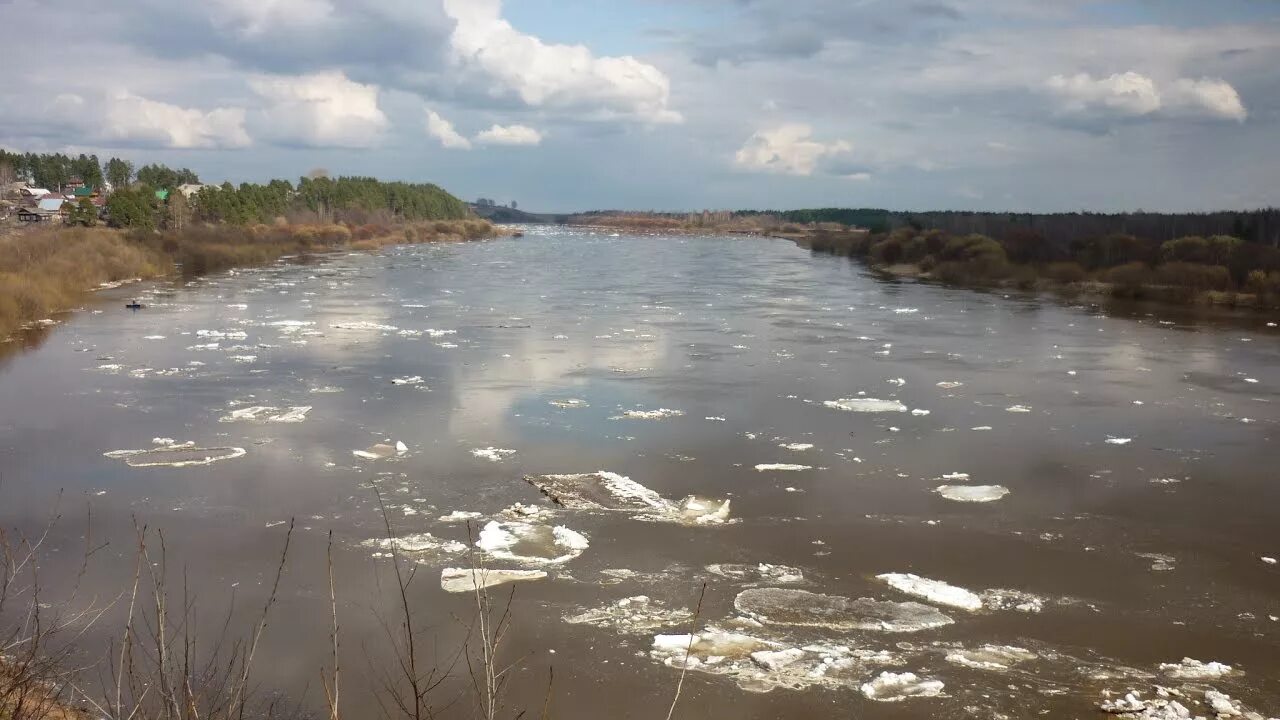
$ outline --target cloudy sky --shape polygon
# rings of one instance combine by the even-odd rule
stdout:
[[[464,198],[484,196],[538,210],[754,208],[845,206],[1051,210],[1244,208],[1280,203],[1280,2],[1269,0],[361,0],[115,0],[99,3],[0,0],[0,25],[8,29],[0,53],[0,147],[38,151],[88,151],[193,168],[207,181],[294,178],[318,166],[336,173],[438,182]]]

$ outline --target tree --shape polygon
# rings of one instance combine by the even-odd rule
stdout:
[[[67,223],[71,225],[77,225],[87,227],[91,227],[97,224],[98,216],[98,209],[88,197],[82,197],[72,208],[68,215]]]
[[[105,164],[105,176],[107,181],[112,185],[113,189],[119,190],[127,188],[133,176],[134,171],[134,167],[132,163],[122,159],[113,157]]]
[[[110,223],[116,227],[154,229],[156,224],[155,193],[149,188],[144,187],[139,189],[126,188],[114,191],[107,201],[106,207]]]
[[[515,200],[511,201],[510,208],[514,210],[518,208],[518,204]]]
[[[186,196],[180,191],[175,190],[170,192],[166,205],[165,226],[168,230],[180,231],[189,224],[192,212]]]

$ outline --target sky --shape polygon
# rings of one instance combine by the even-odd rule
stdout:
[[[206,182],[293,179],[319,167],[338,174],[438,183],[466,200],[484,197],[540,211],[774,209],[825,206],[1039,211],[1244,209],[1280,204],[1280,0],[372,0],[113,0],[107,3],[0,0],[0,25],[8,29],[0,54],[0,148],[40,152],[88,152],[195,169]]]

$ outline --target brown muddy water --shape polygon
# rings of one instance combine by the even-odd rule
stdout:
[[[547,577],[493,590],[514,593],[507,717],[525,708],[537,717],[554,667],[552,718],[665,718],[683,665],[689,668],[676,718],[1096,717],[1105,694],[1174,687],[1194,714],[1214,716],[1202,696],[1211,687],[1270,717],[1280,712],[1280,566],[1280,424],[1280,332],[1260,315],[1197,321],[1168,310],[1103,309],[878,279],[852,264],[770,239],[630,236],[581,229],[534,228],[522,240],[412,247],[114,291],[0,366],[0,522],[34,532],[63,493],[42,569],[53,594],[78,567],[90,508],[95,546],[87,583],[99,601],[117,596],[133,577],[133,520],[165,533],[171,569],[186,568],[205,636],[214,635],[230,602],[245,621],[264,600],[289,518],[298,522],[283,588],[257,662],[258,687],[321,713],[320,668],[328,662],[327,533],[334,531],[347,719],[381,716],[370,690],[389,657],[378,615],[393,607],[376,487],[419,570],[409,593],[427,644],[443,664],[462,640],[473,598],[441,590],[440,570],[481,560],[490,568],[546,572]],[[442,717],[474,716],[461,681],[441,690]],[[108,616],[82,642],[89,663],[116,631]],[[524,476],[616,473],[539,481],[569,507],[556,506]],[[689,659],[690,615],[707,587]],[[540,510],[512,521],[514,503]],[[134,296],[148,307],[135,313],[122,308]],[[916,676],[896,686],[884,672]]]

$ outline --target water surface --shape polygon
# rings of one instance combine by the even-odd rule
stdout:
[[[863,658],[842,678],[760,694],[770,675],[689,673],[681,717],[898,717],[1087,716],[1105,691],[1212,685],[1268,713],[1280,709],[1280,569],[1261,558],[1280,556],[1280,485],[1276,481],[1280,333],[1261,315],[1220,321],[1188,320],[1171,311],[1109,313],[1045,298],[1013,297],[880,279],[849,263],[774,240],[734,237],[635,237],[581,229],[535,228],[524,239],[405,247],[114,292],[0,367],[0,521],[34,531],[63,491],[46,575],[75,568],[90,507],[94,539],[111,543],[95,556],[88,582],[101,598],[119,593],[132,575],[133,523],[163,529],[172,565],[183,564],[209,618],[218,617],[234,593],[237,608],[260,606],[289,518],[296,518],[294,548],[258,672],[260,684],[319,711],[319,669],[327,660],[329,612],[324,552],[328,531],[334,531],[350,719],[379,716],[364,689],[387,648],[376,614],[389,600],[388,562],[362,543],[384,534],[376,487],[398,531],[469,543],[467,525],[437,520],[455,510],[479,513],[472,534],[515,502],[556,510],[523,475],[606,471],[621,474],[675,501],[692,494],[731,501],[731,524],[694,526],[640,521],[624,514],[560,510],[548,520],[589,538],[589,549],[517,589],[508,654],[521,660],[508,692],[511,707],[539,709],[553,667],[557,718],[663,717],[680,673],[649,654],[656,634],[688,633],[689,620],[637,632],[562,619],[633,595],[690,610],[707,587],[698,627],[719,626],[787,647],[839,645]],[[743,624],[733,602],[747,587],[785,587],[834,596],[921,603],[875,577],[883,573],[912,573],[976,592],[1009,588],[1039,599],[1040,610],[937,608],[956,622],[915,633]],[[439,568],[466,565],[469,557],[426,553],[410,597],[443,656],[460,638],[472,600],[440,591]],[[141,468],[103,452],[155,448],[154,437],[245,454],[203,466]],[[944,682],[944,696],[875,703],[859,688],[885,670]],[[1007,670],[969,667],[946,657],[987,645],[1022,647],[1037,657]],[[1236,672],[1206,683],[1163,678],[1159,666],[1185,657],[1230,664]],[[707,565],[764,563],[799,569],[801,582],[711,573]],[[311,407],[303,422],[223,421],[234,409]],[[935,491],[942,486],[1003,486],[1009,494],[991,503],[956,503]],[[841,400],[896,400],[908,412],[854,413],[825,404]],[[352,452],[390,446],[390,459],[365,461]],[[627,419],[627,411],[679,410],[662,419]],[[147,309],[129,313],[121,300],[141,296]],[[809,465],[807,470],[756,470],[756,465]]]

